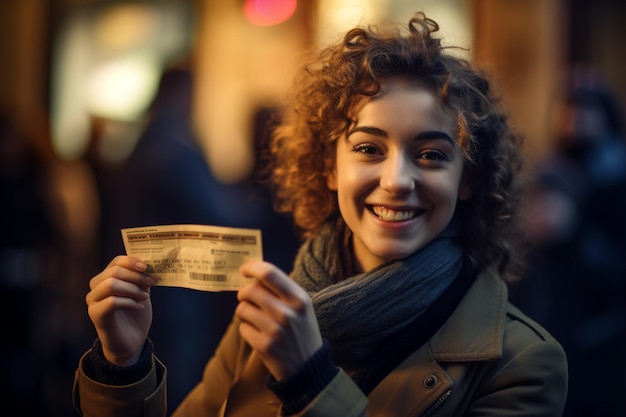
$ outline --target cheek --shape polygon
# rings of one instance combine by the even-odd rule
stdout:
[[[342,162],[328,177],[327,183],[332,190],[337,191],[341,194],[351,194],[356,192],[364,182],[368,175],[368,170],[363,167],[357,167],[348,162]]]
[[[428,187],[431,200],[436,204],[440,206],[450,206],[450,209],[453,210],[463,190],[460,186],[460,179],[454,178],[448,176],[443,178],[435,178],[430,181]]]

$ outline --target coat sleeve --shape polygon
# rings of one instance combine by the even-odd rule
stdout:
[[[294,417],[332,417],[336,416],[349,417],[366,417],[367,415],[365,410],[368,403],[368,399],[348,375],[341,369],[328,386],[321,391],[318,395],[307,407]]]
[[[88,370],[90,366],[89,354],[87,352],[81,359],[75,375],[73,394],[74,406],[80,415],[86,417],[98,417],[113,416],[120,417],[165,417],[167,412],[166,387],[167,368],[154,356],[153,367],[148,375],[136,383],[124,386],[114,386],[102,384],[90,378]],[[173,417],[214,416],[218,415],[235,377],[241,374],[242,362],[241,358],[246,356],[246,346],[238,334],[238,323],[233,321],[230,325],[212,357],[205,367],[203,378],[187,396],[174,412]]]
[[[152,368],[148,375],[141,380],[133,384],[122,386],[113,386],[100,383],[90,378],[86,370],[91,366],[88,351],[80,360],[75,376],[73,390],[73,399],[74,405],[80,416],[91,417],[103,417],[107,416],[128,417],[141,417],[145,416],[162,417],[166,416],[166,367],[154,357]]]

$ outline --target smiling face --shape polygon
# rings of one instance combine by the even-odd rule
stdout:
[[[454,213],[458,199],[467,199],[471,194],[470,186],[462,185],[463,161],[461,151],[454,141],[454,119],[444,111],[438,98],[423,86],[394,78],[382,83],[382,89],[376,96],[364,99],[352,110],[353,123],[346,134],[337,141],[336,164],[327,181],[329,188],[337,191],[340,213],[353,234],[353,247],[356,266],[361,272],[368,271],[388,260],[405,258],[427,245],[448,225]]]

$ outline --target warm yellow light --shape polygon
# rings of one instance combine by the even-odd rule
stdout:
[[[317,41],[321,44],[333,43],[349,29],[358,25],[368,25],[383,22],[405,24],[412,15],[417,12],[425,12],[428,17],[434,19],[440,24],[441,30],[438,36],[443,37],[445,45],[458,46],[468,48],[471,44],[471,23],[469,9],[469,3],[465,0],[318,0],[318,10]],[[462,50],[450,50],[451,53],[467,57],[468,53]]]
[[[114,51],[118,51],[135,47],[139,47],[149,42],[154,36],[158,35],[157,31],[159,22],[159,16],[157,11],[153,6],[136,4],[127,4],[125,5],[115,5],[104,11],[98,19],[94,28],[94,34],[95,40],[100,48]]]
[[[360,24],[374,24],[380,19],[385,17],[385,13],[389,5],[389,0],[319,0],[318,7],[318,14],[319,18],[317,36],[318,42],[322,44],[333,43],[349,29]]]
[[[157,60],[146,54],[121,57],[111,61],[101,63],[93,69],[88,79],[85,101],[88,112],[93,115],[116,120],[129,121],[137,120],[145,111],[156,91],[160,69]]]

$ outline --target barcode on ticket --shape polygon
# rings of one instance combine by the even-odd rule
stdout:
[[[227,282],[227,275],[225,274],[213,274],[207,273],[189,272],[189,275],[190,279],[195,280],[211,282]]]

